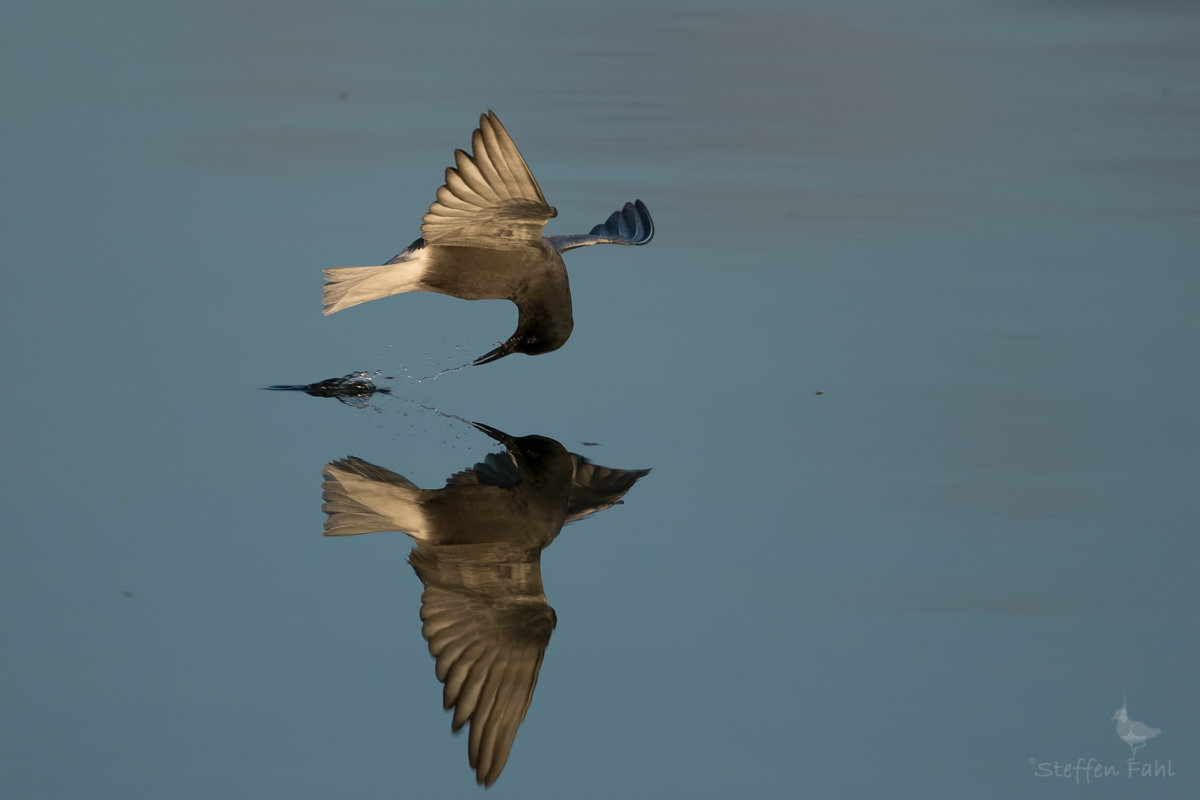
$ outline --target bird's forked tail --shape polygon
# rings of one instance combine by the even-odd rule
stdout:
[[[400,531],[420,542],[429,536],[429,525],[420,501],[422,490],[402,476],[353,456],[328,463],[322,473],[324,478],[322,510],[328,515],[324,527],[326,536],[344,536],[387,531]]]

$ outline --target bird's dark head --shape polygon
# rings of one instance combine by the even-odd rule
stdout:
[[[560,348],[565,344],[567,336],[557,335],[556,331],[542,330],[536,333],[528,333],[522,336],[514,348],[514,352],[520,352],[529,355],[538,355],[554,351]]]
[[[536,435],[532,435],[518,438],[514,440],[518,460],[534,467],[550,464],[565,458],[569,463],[569,454],[561,443],[553,439]]]
[[[471,423],[478,429],[504,446],[509,453],[515,458],[523,479],[546,477],[564,478],[568,485],[573,476],[574,464],[569,453],[561,443],[551,438],[535,435],[520,437],[513,437],[496,429],[481,423]]]
[[[490,363],[511,354],[518,353],[529,355],[539,355],[555,351],[563,346],[570,334],[569,330],[564,334],[556,330],[545,329],[534,332],[519,332],[498,347],[472,362],[472,366]]]
[[[570,495],[574,473],[574,462],[570,454],[560,442],[543,436],[533,435],[519,438],[515,442],[517,450],[513,454],[517,462],[522,484],[529,490],[549,498],[560,499],[564,507]]]

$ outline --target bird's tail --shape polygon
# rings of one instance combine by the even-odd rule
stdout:
[[[364,302],[400,293],[424,290],[422,279],[427,265],[424,257],[427,252],[423,247],[423,241],[417,240],[422,243],[422,248],[410,247],[386,265],[378,266],[333,268],[324,270],[326,281],[323,290],[323,313],[327,315]]]
[[[355,457],[349,457],[327,464],[323,472],[323,511],[328,515],[324,527],[326,536],[343,536],[388,531],[403,531],[418,541],[424,541],[431,531],[420,501],[422,490],[404,477]]]

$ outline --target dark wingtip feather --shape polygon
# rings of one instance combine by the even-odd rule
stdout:
[[[619,243],[637,246],[649,243],[654,235],[653,221],[644,203],[640,199],[632,203],[626,203],[621,210],[613,212],[605,223],[595,226],[589,235],[619,240]]]
[[[644,231],[644,237],[637,242],[638,245],[643,245],[648,243],[653,239],[655,231],[654,224],[647,207],[640,199],[636,199],[634,204],[635,208],[638,213],[639,219]]]

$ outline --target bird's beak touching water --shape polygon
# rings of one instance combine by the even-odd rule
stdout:
[[[515,439],[509,435],[496,429],[481,423],[473,422],[471,424],[479,430],[506,447],[511,452],[515,453],[519,450],[515,443]]]
[[[514,346],[510,340],[486,354],[471,362],[473,366],[481,365],[493,362],[514,352]]]

